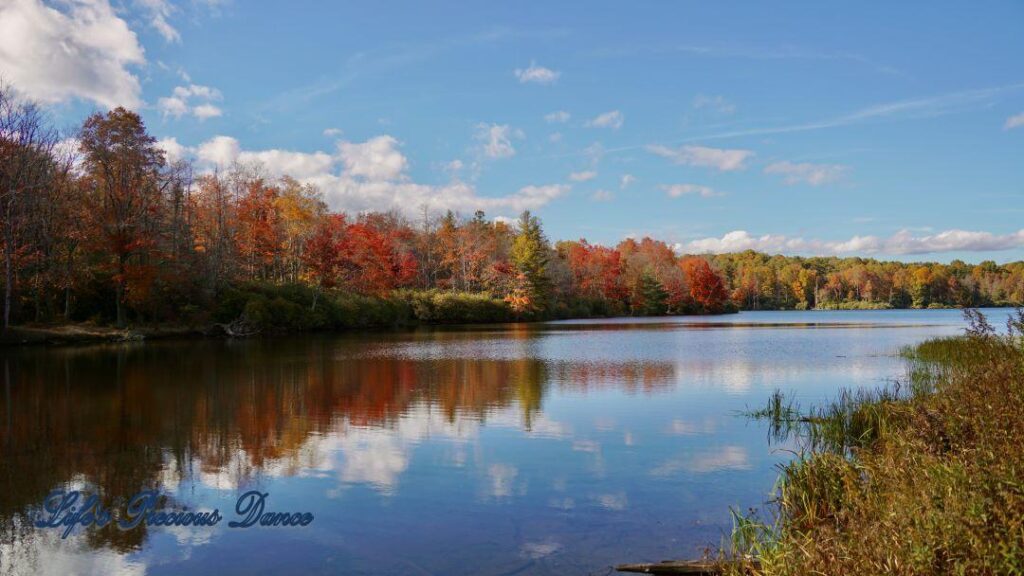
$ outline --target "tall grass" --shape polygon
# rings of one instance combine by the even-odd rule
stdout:
[[[778,434],[788,435],[798,443],[799,456],[781,467],[775,495],[767,508],[771,522],[762,522],[755,516],[734,514],[734,537],[722,555],[737,561],[722,565],[726,572],[773,575],[806,574],[1024,574],[1024,310],[1017,311],[1000,334],[976,311],[966,311],[969,328],[963,337],[930,340],[902,352],[907,362],[907,379],[872,392],[844,392],[831,404],[805,411],[776,393],[765,408],[750,415],[769,419]]]

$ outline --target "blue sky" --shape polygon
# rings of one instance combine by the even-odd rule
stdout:
[[[29,96],[47,103],[61,125],[73,125],[90,111],[124,103],[141,111],[150,129],[174,157],[191,157],[202,170],[237,161],[261,161],[270,175],[288,172],[320,186],[330,205],[341,210],[398,209],[412,215],[425,206],[508,217],[528,207],[542,217],[550,237],[614,243],[627,236],[653,235],[691,251],[755,248],[784,253],[834,253],[922,260],[1024,259],[1024,33],[1024,5],[1019,2],[726,3],[682,2],[461,3],[457,2],[265,2],[233,0],[145,0],[111,4],[106,0],[8,0],[0,10],[0,74]]]

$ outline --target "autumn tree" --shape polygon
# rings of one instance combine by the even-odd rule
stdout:
[[[406,227],[390,226],[387,218],[365,218],[347,227],[346,232],[346,249],[342,266],[347,285],[357,292],[374,295],[382,295],[396,288],[407,286],[414,282],[417,275],[417,264],[410,245],[411,233]]]
[[[216,298],[221,288],[234,279],[237,261],[237,249],[236,238],[237,230],[236,206],[231,188],[222,176],[216,173],[205,175],[198,179],[195,192],[190,196],[193,218],[190,228],[194,251],[200,255],[202,281],[212,297]]]
[[[279,261],[282,251],[283,230],[281,224],[281,218],[276,205],[280,191],[275,187],[267,184],[263,178],[253,178],[246,183],[243,195],[238,199],[236,211],[238,222],[236,239],[243,269],[250,280],[269,280],[273,278],[275,266]]]
[[[17,259],[29,256],[24,237],[32,215],[31,206],[34,194],[39,196],[53,182],[58,169],[53,153],[58,137],[56,131],[49,127],[43,112],[34,103],[21,99],[10,87],[0,84],[0,234],[3,244],[4,272],[4,299],[3,324],[5,331],[9,326],[16,273]]]
[[[690,296],[695,304],[705,313],[719,313],[723,311],[728,300],[728,294],[721,278],[704,258],[696,257],[689,257],[681,260],[680,265],[688,281]]]
[[[313,234],[305,242],[304,250],[301,255],[302,263],[307,271],[308,277],[318,289],[314,296],[311,308],[315,310],[320,291],[337,286],[340,272],[346,258],[351,251],[346,242],[347,225],[343,214],[331,214],[321,219]]]
[[[119,107],[105,114],[95,113],[86,120],[78,136],[83,156],[82,169],[87,183],[90,212],[100,243],[98,247],[110,263],[115,294],[116,320],[118,326],[124,326],[126,321],[125,308],[127,291],[146,286],[151,270],[149,256],[157,249],[159,229],[155,224],[161,217],[161,196],[168,181],[162,174],[165,163],[163,151],[156,146],[155,139],[147,133],[141,118],[135,113]]]
[[[572,290],[575,295],[587,298],[609,300],[622,300],[626,294],[622,281],[622,267],[621,256],[618,250],[598,245],[589,244],[586,240],[582,239],[577,242],[559,242],[559,252],[566,260],[572,275]]]
[[[280,216],[283,276],[289,282],[297,281],[301,272],[304,245],[313,233],[317,222],[326,212],[327,208],[318,190],[310,184],[302,184],[290,177],[284,177],[280,183],[280,192],[275,201],[275,208]]]

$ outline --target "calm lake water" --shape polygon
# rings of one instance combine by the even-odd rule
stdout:
[[[774,389],[794,393],[804,405],[827,400],[841,387],[873,387],[905,374],[898,348],[933,336],[959,333],[964,325],[959,310],[840,312],[751,312],[728,316],[625,319],[237,341],[205,340],[8,351],[1,355],[7,375],[0,407],[0,573],[5,574],[472,574],[606,574],[613,563],[699,556],[703,547],[718,544],[729,529],[729,508],[760,507],[771,492],[778,463],[791,456],[782,446],[768,444],[767,426],[738,417],[737,412],[762,406]],[[109,508],[142,489],[158,489],[173,507],[220,511],[226,519],[214,527],[78,528],[64,541],[58,529],[31,526],[47,493],[59,488],[101,492]],[[316,518],[308,528],[228,528],[238,496],[251,488],[268,493],[267,511],[311,511]]]

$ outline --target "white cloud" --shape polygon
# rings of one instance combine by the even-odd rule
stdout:
[[[609,128],[616,130],[622,127],[624,120],[623,114],[617,110],[613,110],[599,115],[592,119],[586,122],[586,126],[590,127]]]
[[[511,140],[512,137],[522,138],[522,132],[512,129],[509,125],[487,124],[480,123],[477,127],[475,138],[481,142],[481,149],[483,154],[488,157],[496,159],[501,158],[506,158],[514,156],[516,152]]]
[[[556,143],[560,142],[563,138],[563,137],[562,133],[558,132],[553,132],[555,133],[550,134],[548,138],[550,142],[555,143]]]
[[[171,96],[163,97],[158,100],[157,107],[164,117],[172,116],[176,119],[190,113],[199,120],[222,116],[222,110],[211,102],[222,100],[222,94],[216,88],[200,85],[190,84],[186,86],[178,86],[174,88]],[[192,106],[192,101],[201,101],[200,102]]]
[[[646,150],[661,157],[670,159],[673,163],[684,165],[715,168],[721,171],[732,171],[745,169],[744,162],[755,154],[751,151],[740,149],[722,149],[691,145],[685,145],[677,149],[670,148],[662,145],[649,145]]]
[[[531,62],[531,65],[525,69],[516,69],[514,72],[520,83],[528,83],[551,84],[557,81],[561,73],[542,66],[538,66],[535,62]]]
[[[188,86],[177,86],[173,91],[174,96],[184,99],[193,97],[205,100],[220,100],[222,97],[220,91],[215,88],[190,83]]]
[[[196,106],[192,110],[192,112],[195,117],[201,120],[213,117],[218,117],[222,115],[222,111],[218,106],[207,103]]]
[[[601,202],[605,202],[613,200],[613,194],[609,191],[601,189],[594,192],[590,197],[591,200]]]
[[[332,209],[349,212],[397,210],[415,216],[423,207],[440,212],[452,210],[470,213],[476,210],[509,214],[516,214],[524,210],[535,210],[566,194],[571,186],[562,184],[524,186],[503,196],[479,196],[472,185],[457,181],[442,185],[430,185],[413,182],[407,172],[409,164],[396,139],[388,135],[382,135],[363,142],[339,142],[335,153],[294,151],[277,149],[252,151],[243,149],[237,139],[227,136],[217,136],[193,148],[180,145],[173,137],[162,140],[157,144],[166,151],[169,158],[194,157],[200,170],[229,167],[233,162],[261,164],[270,176],[290,175],[303,183],[315,185],[323,192],[325,200]],[[461,161],[454,161],[445,167],[450,170],[461,168]]]
[[[631,174],[623,174],[620,179],[620,189],[626,189],[637,179]]]
[[[447,172],[455,174],[461,171],[464,167],[464,163],[459,159],[455,159],[451,161],[444,164],[443,169]]]
[[[196,151],[196,155],[199,161],[211,165],[218,167],[225,167],[229,166],[237,160],[241,150],[238,141],[234,138],[227,136],[217,136],[200,145]]]
[[[275,149],[251,152],[243,151],[238,156],[238,160],[243,163],[258,163],[263,165],[275,175],[288,175],[300,180],[316,177],[331,169],[336,160],[329,154],[322,152],[306,153]]]
[[[1005,123],[1004,129],[1008,130],[1024,126],[1024,112],[1014,115],[1008,118]]]
[[[812,186],[817,186],[837,181],[849,170],[846,166],[834,164],[794,163],[783,161],[770,164],[763,170],[767,174],[779,174],[784,176],[784,183],[789,184],[807,183]]]
[[[523,209],[527,209],[531,206],[538,207],[542,206],[568,192],[570,188],[568,185],[547,185],[539,186],[532,185],[521,188],[516,194],[516,202],[524,206]]]
[[[326,137],[330,137],[331,138],[340,136],[342,134],[342,130],[338,128],[332,128],[334,127],[323,130],[322,134]]]
[[[166,42],[180,42],[181,38],[179,33],[174,27],[169,24],[168,20],[174,10],[174,6],[168,0],[136,0],[136,3],[149,13],[150,17],[150,25],[163,37]]]
[[[379,136],[362,143],[341,142],[339,146],[339,150],[347,173],[353,176],[363,177],[372,181],[383,181],[399,179],[408,166],[407,158],[397,149],[398,141],[390,136]]]
[[[675,184],[673,185],[662,185],[661,189],[665,191],[669,196],[675,198],[686,195],[697,195],[706,198],[724,195],[716,191],[709,187],[705,186],[690,184]]]
[[[188,112],[189,108],[186,102],[179,98],[171,96],[173,97],[160,97],[157,104],[158,109],[164,117],[172,116],[176,118],[179,118]]]
[[[173,163],[184,158],[189,154],[189,150],[178,142],[175,137],[170,137],[159,140],[156,144],[157,146],[165,151],[165,155],[168,162]]]
[[[723,96],[717,95],[712,96],[700,94],[694,98],[692,105],[694,109],[710,109],[722,114],[731,114],[735,112],[735,105],[727,101]]]
[[[922,254],[965,251],[980,252],[1005,250],[1024,246],[1024,229],[1009,234],[999,235],[986,232],[959,230],[955,229],[924,236],[914,236],[910,230],[904,229],[887,238],[872,236],[856,236],[844,241],[829,241],[769,234],[755,237],[742,230],[732,231],[719,238],[706,238],[675,245],[676,249],[683,253],[719,253],[752,250],[773,253],[796,253],[826,255],[853,253],[901,255]]]
[[[144,50],[125,21],[118,16],[107,0],[82,0],[60,3],[58,8],[47,6],[40,0],[8,0],[0,4],[0,67],[6,80],[28,97],[48,104],[78,98],[91,101],[106,107],[124,106],[137,107],[141,104],[139,80],[128,68],[145,63]]]
[[[588,181],[594,179],[598,174],[594,171],[583,171],[579,172],[574,172],[569,175],[569,179],[575,182],[581,182]]]
[[[548,123],[564,123],[568,121],[571,117],[570,113],[561,110],[549,113],[544,116],[544,120]]]

